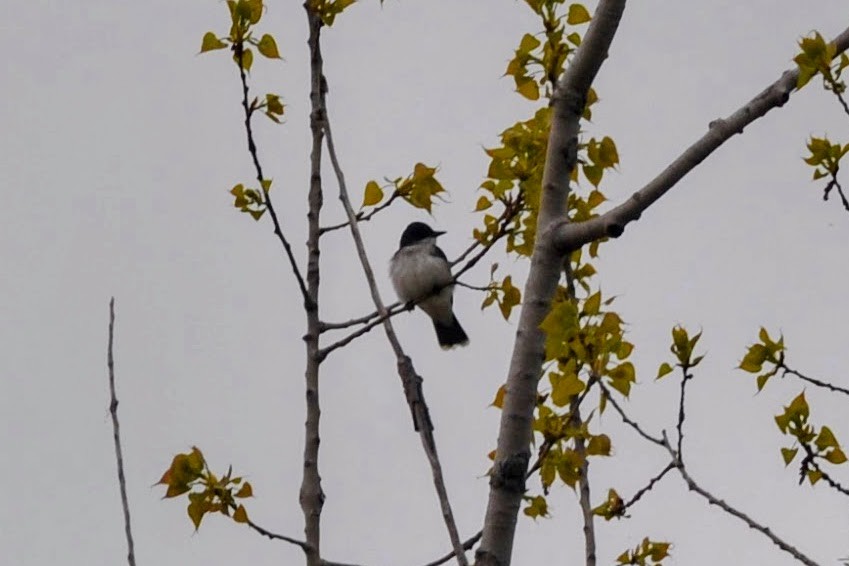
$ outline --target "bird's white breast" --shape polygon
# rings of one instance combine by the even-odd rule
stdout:
[[[390,277],[397,294],[402,301],[410,301],[422,298],[432,293],[436,288],[448,285],[452,280],[450,269],[447,262],[441,258],[431,255],[433,243],[423,243],[402,248],[394,255],[390,263]]]

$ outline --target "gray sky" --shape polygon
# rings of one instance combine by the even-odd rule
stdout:
[[[241,128],[236,71],[224,53],[195,56],[204,31],[228,29],[225,4],[201,0],[73,3],[44,0],[14,3],[14,15],[0,23],[5,95],[0,103],[0,182],[7,197],[0,211],[0,446],[6,456],[1,466],[0,553],[8,565],[121,564],[125,552],[107,404],[105,349],[108,298],[117,296],[117,366],[124,446],[139,565],[229,564],[244,559],[257,566],[301,563],[301,552],[212,515],[195,535],[182,501],[159,501],[162,489],[152,487],[175,454],[197,444],[218,471],[231,464],[254,484],[250,518],[272,530],[301,537],[303,520],[297,503],[303,431],[303,316],[290,272],[266,221],[257,224],[231,207],[230,186],[253,178]],[[808,135],[826,133],[845,141],[848,121],[831,98],[815,85],[726,145],[603,251],[599,282],[629,324],[639,382],[628,409],[654,430],[674,426],[677,380],[652,381],[659,363],[668,359],[669,328],[679,322],[704,331],[705,360],[690,391],[686,441],[692,474],[709,490],[762,521],[824,565],[849,554],[849,512],[825,486],[797,486],[795,470],[784,470],[778,448],[786,446],[771,418],[803,388],[794,382],[774,383],[756,397],[753,379],[733,369],[762,324],[786,333],[791,364],[824,378],[844,381],[848,216],[836,202],[824,203],[801,158]],[[453,204],[440,206],[432,219],[406,206],[395,206],[363,230],[387,300],[393,297],[384,268],[404,224],[418,218],[450,231],[442,246],[452,256],[468,244],[478,217],[471,213],[488,162],[480,147],[494,144],[498,132],[534,111],[501,75],[522,34],[539,28],[524,3],[515,1],[365,1],[350,9],[324,37],[333,130],[349,184],[358,194],[368,180],[405,175],[418,160],[437,165]],[[614,202],[647,182],[718,117],[729,114],[789,68],[798,37],[816,28],[829,38],[849,24],[844,0],[671,2],[632,1],[596,87],[602,98],[588,132],[616,138],[622,163],[604,187]],[[448,549],[424,454],[411,428],[390,350],[376,331],[328,360],[322,375],[322,472],[325,494],[323,543],[327,558],[373,564],[422,564]],[[423,376],[459,528],[468,536],[479,529],[487,496],[486,453],[494,446],[499,414],[487,405],[504,379],[515,327],[493,310],[480,312],[480,295],[460,289],[456,309],[473,342],[466,350],[438,351],[429,322],[420,314],[399,316],[396,329]],[[308,165],[306,23],[300,2],[270,2],[262,28],[275,34],[285,62],[256,61],[252,79],[258,93],[276,90],[288,104],[284,127],[258,122],[259,149],[285,226],[301,257]],[[669,478],[632,511],[632,520],[598,525],[601,564],[648,536],[675,543],[669,564],[790,564],[791,560],[760,536],[687,492],[679,478]],[[520,520],[515,563],[572,564],[582,555],[576,497],[561,487],[550,498],[553,520]],[[592,461],[594,502],[612,486],[627,497],[665,464],[665,455],[637,439],[610,413],[601,417],[602,429],[613,435],[615,458]],[[348,238],[339,231],[325,240],[322,312],[331,321],[370,311],[366,288]],[[849,435],[845,403],[808,389],[815,424],[830,424],[845,446]],[[327,182],[326,223],[342,217],[332,182]],[[486,283],[486,263],[467,280]],[[521,277],[525,267],[501,261]]]

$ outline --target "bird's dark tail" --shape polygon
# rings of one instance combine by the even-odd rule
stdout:
[[[448,324],[444,324],[434,320],[434,326],[440,346],[444,349],[450,349],[456,346],[466,346],[469,342],[469,338],[461,326],[456,317],[452,317],[452,322]]]

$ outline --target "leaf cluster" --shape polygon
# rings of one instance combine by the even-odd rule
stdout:
[[[248,523],[249,519],[244,505],[236,500],[252,497],[253,493],[251,484],[240,477],[232,477],[232,467],[229,468],[226,474],[219,478],[209,470],[203,454],[197,447],[193,447],[191,452],[178,454],[174,457],[170,466],[156,484],[168,486],[164,498],[173,498],[187,493],[189,503],[186,511],[197,530],[205,514],[210,513],[219,513],[228,517],[239,523]]]
[[[661,379],[673,371],[674,367],[680,367],[686,375],[692,367],[696,367],[703,359],[705,355],[700,355],[693,357],[695,347],[701,337],[702,331],[690,338],[687,330],[680,324],[672,328],[672,344],[669,349],[675,357],[677,361],[674,366],[667,362],[662,363],[658,371],[656,379]]]
[[[438,169],[419,162],[415,164],[413,172],[405,177],[398,177],[392,180],[387,180],[387,184],[382,186],[373,180],[366,184],[361,208],[377,206],[397,197],[401,198],[416,208],[423,209],[430,213],[436,198],[446,191],[435,175]],[[395,187],[387,200],[386,191],[387,187]]]
[[[337,16],[343,12],[347,8],[358,0],[309,0],[308,4],[308,8],[319,16],[323,24],[329,27],[333,25]]]
[[[784,407],[784,411],[775,417],[775,421],[779,429],[783,434],[793,437],[802,448],[805,455],[800,464],[800,482],[807,478],[812,486],[824,476],[819,464],[820,460],[837,465],[847,462],[847,457],[829,426],[823,426],[819,429],[810,423],[810,409],[803,391],[789,405]],[[791,464],[797,455],[799,447],[781,448],[782,457],[786,465]]]
[[[262,190],[246,187],[242,184],[237,184],[229,191],[234,197],[234,206],[241,211],[250,215],[257,221],[261,218],[267,209],[267,195],[271,188],[272,181],[269,179],[262,179],[261,184]]]
[[[231,19],[231,27],[228,35],[220,37],[212,31],[206,32],[202,40],[200,53],[222,49],[229,47],[233,53],[233,59],[239,68],[249,72],[253,62],[253,50],[245,44],[254,46],[261,55],[273,59],[281,59],[275,38],[270,34],[263,34],[259,39],[255,38],[253,27],[261,20],[264,10],[263,0],[228,0],[227,3]]]
[[[570,5],[565,15],[559,9],[564,0],[525,0],[531,9],[541,18],[544,30],[541,34],[542,40],[529,33],[524,35],[506,69],[505,76],[511,76],[514,80],[517,92],[527,99],[534,101],[539,99],[541,86],[544,90],[545,96],[551,98],[558,78],[562,73],[568,58],[581,43],[581,35],[576,32],[566,33],[566,25],[575,26],[589,22],[591,17],[585,6],[576,3]]]
[[[785,351],[784,339],[781,335],[777,341],[772,339],[766,329],[762,327],[759,332],[759,341],[749,347],[738,368],[751,374],[758,374],[756,379],[758,391],[762,390],[769,379],[773,376],[783,367]]]
[[[653,566],[661,565],[663,559],[669,556],[670,543],[653,541],[646,537],[642,542],[633,549],[627,550],[617,557],[617,564],[622,565]]]
[[[846,85],[842,78],[842,73],[849,65],[849,56],[845,53],[841,53],[839,58],[835,60],[836,48],[832,43],[827,42],[819,32],[814,32],[813,36],[805,37],[799,41],[800,52],[793,58],[799,69],[799,76],[797,80],[797,89],[804,87],[817,73],[822,75],[824,85],[827,89],[841,95],[846,89]]]

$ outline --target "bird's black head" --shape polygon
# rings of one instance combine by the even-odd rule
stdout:
[[[401,248],[408,246],[413,245],[429,238],[434,238],[445,233],[445,232],[432,230],[427,224],[420,222],[413,222],[407,226],[401,237],[400,244]]]

